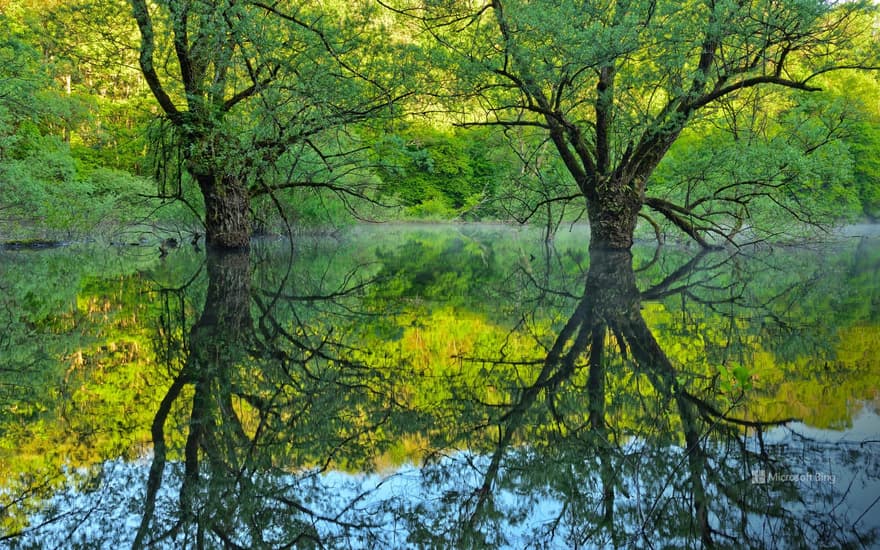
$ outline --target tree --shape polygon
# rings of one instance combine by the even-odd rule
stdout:
[[[651,177],[652,194],[650,204],[685,204],[691,225],[687,230],[704,246],[708,244],[703,235],[710,233],[738,244],[793,234],[799,225],[811,230],[856,216],[860,211],[858,189],[860,185],[853,177],[854,159],[850,149],[856,121],[864,118],[845,96],[820,92],[792,97],[792,93],[773,93],[771,102],[767,96],[752,90],[746,97],[722,104],[720,111],[684,130]],[[659,229],[659,225],[647,215],[643,215]]]
[[[226,249],[247,249],[250,235],[250,197],[292,187],[325,187],[339,193],[351,192],[339,184],[340,173],[347,175],[349,154],[359,148],[345,132],[347,125],[372,118],[394,99],[392,87],[382,83],[396,78],[386,69],[389,52],[381,53],[370,40],[380,35],[370,21],[370,8],[323,2],[290,2],[166,0],[151,4],[144,0],[131,0],[132,13],[140,32],[139,62],[144,78],[161,109],[185,172],[197,185],[204,199],[207,246]],[[304,169],[308,155],[312,166]]]
[[[682,3],[651,0],[586,1],[566,0],[554,3],[553,9],[528,0],[493,0],[489,2],[385,3],[387,7],[419,24],[442,49],[443,54],[432,53],[431,63],[443,62],[456,73],[457,83],[440,93],[458,103],[463,124],[537,127],[547,134],[586,203],[594,248],[629,249],[638,217],[646,205],[705,246],[704,231],[718,231],[717,226],[701,227],[697,211],[686,201],[681,204],[648,194],[651,176],[681,132],[703,114],[711,113],[721,101],[732,101],[748,90],[776,87],[802,91],[818,91],[817,78],[840,69],[877,68],[876,40],[871,34],[874,9],[870,2],[747,0],[690,0]]]

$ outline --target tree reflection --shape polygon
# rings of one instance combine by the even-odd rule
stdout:
[[[210,253],[206,259],[209,282],[205,305],[201,316],[190,332],[188,354],[181,369],[162,401],[152,425],[153,459],[149,475],[143,518],[134,541],[134,547],[142,547],[148,534],[167,460],[165,427],[173,404],[187,385],[193,386],[192,405],[184,454],[184,470],[180,493],[181,521],[168,533],[150,537],[154,541],[170,536],[185,523],[195,522],[198,528],[196,538],[199,548],[204,546],[205,517],[199,514],[200,464],[200,453],[207,457],[207,475],[217,482],[230,474],[228,466],[240,464],[239,454],[248,448],[248,440],[233,404],[233,375],[253,341],[253,329],[250,311],[251,281],[249,253]],[[209,498],[222,500],[222,495],[213,495],[208,491]]]
[[[642,314],[643,298],[680,293],[711,305],[718,297],[703,299],[682,279],[697,274],[706,255],[697,256],[644,292],[638,290],[630,252],[592,250],[583,296],[549,348],[534,382],[519,389],[502,414],[496,416],[497,443],[476,490],[453,505],[469,510],[463,529],[492,522],[486,519],[514,511],[497,507],[492,494],[527,490],[517,485],[530,477],[547,479],[547,468],[560,470],[573,479],[557,480],[558,515],[530,542],[539,545],[557,540],[569,547],[727,547],[801,546],[809,542],[842,547],[869,544],[877,538],[876,527],[856,528],[837,508],[846,501],[849,488],[834,487],[834,475],[811,461],[821,446],[805,446],[801,464],[765,444],[763,434],[770,428],[794,421],[790,418],[747,419],[734,415],[744,394],[724,395],[719,380],[688,369],[688,365],[674,365],[658,343]],[[543,407],[551,427],[545,441],[530,438],[523,450],[523,433],[531,433]],[[729,300],[736,300],[739,289],[729,286]],[[490,541],[472,532],[482,544]],[[698,286],[709,281],[697,276]]]
[[[731,385],[728,374],[671,349],[678,344],[651,325],[653,300],[674,298],[711,309],[753,303],[728,256],[702,254],[661,270],[646,289],[644,275],[661,261],[657,255],[637,272],[630,253],[595,250],[571,260],[579,269],[559,272],[560,259],[551,248],[514,275],[495,276],[495,253],[487,246],[457,242],[434,249],[429,263],[415,246],[404,247],[402,270],[390,256],[377,254],[383,265],[362,265],[336,270],[289,262],[267,268],[258,254],[208,253],[204,266],[207,288],[198,273],[180,288],[167,289],[155,334],[156,364],[147,366],[169,372],[151,427],[152,452],[146,465],[106,463],[95,485],[70,499],[86,510],[68,514],[62,506],[45,524],[91,533],[85,544],[145,547],[281,548],[286,547],[728,547],[803,546],[806,540],[826,546],[870,545],[878,540],[872,523],[858,520],[872,507],[847,509],[850,486],[821,479],[793,483],[790,474],[834,474],[826,462],[840,458],[818,443],[798,441],[801,456],[793,458],[772,432],[791,418],[763,417],[747,405],[747,381]],[[404,350],[409,323],[443,332],[436,319],[418,308],[432,283],[446,290],[467,287],[457,276],[486,275],[471,286],[519,308],[522,320],[505,325],[482,322],[494,331],[454,359],[410,354]],[[845,468],[880,470],[871,442],[847,449]],[[95,533],[82,525],[109,525],[118,517],[129,518],[125,534]],[[732,316],[722,327],[731,346],[745,340]],[[418,451],[381,463],[402,441],[418,445]],[[462,250],[473,252],[467,265],[454,264]],[[770,317],[759,302],[754,317]]]
[[[287,292],[287,276],[274,292],[253,288],[249,253],[211,252],[207,257],[208,291],[200,318],[190,329],[182,366],[163,399],[152,426],[154,448],[143,514],[133,546],[175,545],[245,547],[305,547],[325,544],[314,524],[330,525],[343,530],[368,528],[372,522],[367,516],[354,524],[310,508],[298,487],[330,466],[341,453],[349,459],[370,449],[355,449],[387,419],[387,403],[374,397],[382,384],[383,372],[370,372],[365,364],[350,358],[349,347],[333,337],[328,319],[304,321],[316,303],[337,304],[363,286],[345,276],[342,287],[329,292],[294,294]],[[174,483],[179,486],[175,518],[169,522],[168,510],[156,511],[163,483],[167,482],[168,442],[166,431],[172,409],[184,400],[190,403],[182,463]],[[168,327],[159,334],[172,335],[181,332]],[[172,350],[177,347],[166,342],[159,347]]]

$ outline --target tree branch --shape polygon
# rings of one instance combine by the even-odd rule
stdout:
[[[162,85],[153,63],[153,57],[155,46],[154,29],[145,0],[130,0],[131,2],[133,16],[137,23],[141,36],[141,41],[139,55],[139,63],[149,88],[165,113],[174,124],[180,124],[182,120],[182,115],[169,96]]]
[[[813,92],[814,91],[821,91],[821,88],[807,85],[805,81],[797,81],[784,78],[775,75],[763,75],[741,80],[735,83],[714,90],[702,96],[690,104],[692,110],[698,109],[718,99],[735,91],[764,84],[772,84],[790,88]]]
[[[652,197],[646,197],[645,204],[664,216],[701,246],[704,248],[717,248],[706,241],[699,233],[697,228],[687,219],[683,216],[692,214],[687,210],[666,200]]]

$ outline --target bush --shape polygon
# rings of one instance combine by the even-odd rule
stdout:
[[[54,138],[41,138],[39,147],[30,149],[30,154],[20,159],[0,162],[0,221],[6,238],[79,238],[109,233],[121,227],[144,222],[162,222],[178,224],[190,221],[193,217],[184,205],[175,203],[163,206],[159,200],[150,198],[155,192],[155,184],[150,180],[119,170],[100,168],[85,172],[78,171],[76,162],[65,144]]]
[[[476,131],[456,132],[429,127],[411,126],[395,133],[378,138],[373,146],[373,152],[386,193],[400,199],[405,206],[411,207],[408,212],[415,215],[453,217],[478,201],[489,191],[492,169],[481,144],[482,140]]]

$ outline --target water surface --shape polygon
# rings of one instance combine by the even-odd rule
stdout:
[[[161,259],[155,249],[81,246],[41,251],[0,251],[0,544],[12,547],[383,547],[537,547],[866,546],[878,544],[880,483],[880,239],[858,230],[823,244],[700,254],[695,249],[641,245],[629,253],[589,253],[585,234],[576,229],[545,245],[539,231],[487,226],[423,227],[357,227],[335,238],[260,241],[250,254],[210,255],[184,247]]]

